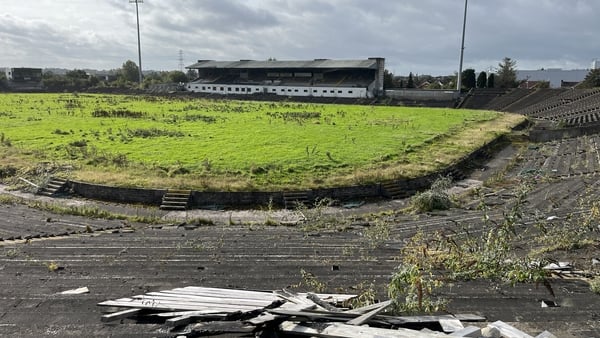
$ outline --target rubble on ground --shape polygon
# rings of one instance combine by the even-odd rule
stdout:
[[[394,302],[390,300],[351,309],[350,303],[358,296],[350,294],[327,294],[297,293],[286,290],[274,291],[253,291],[190,286],[102,302],[97,305],[119,308],[116,312],[108,313],[102,316],[103,323],[127,318],[145,323],[152,322],[161,323],[173,334],[179,337],[224,334],[237,334],[284,337],[288,336],[333,337],[361,337],[438,338],[442,336],[453,337],[486,337],[525,338],[534,337],[502,321],[496,321],[483,326],[487,319],[474,314],[453,314],[402,316],[389,315],[385,312]],[[551,338],[555,336],[545,330],[535,338]]]

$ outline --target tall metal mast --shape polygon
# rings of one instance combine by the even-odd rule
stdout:
[[[457,77],[457,91],[461,92],[462,84],[462,76],[463,60],[464,52],[465,32],[466,28],[467,10],[468,0],[465,0],[464,15],[463,21],[462,36],[461,48],[460,57],[459,69]]]
[[[138,3],[143,3],[143,0],[129,0],[129,3],[135,3],[136,9],[136,16],[137,30],[138,52],[139,61],[138,65],[139,75],[139,82],[140,88],[142,85],[143,78],[142,71],[142,67],[141,48],[140,33],[139,20],[139,16]]]

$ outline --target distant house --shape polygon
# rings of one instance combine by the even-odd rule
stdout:
[[[527,89],[541,88],[542,87],[546,84],[548,84],[548,82],[546,81],[541,81],[528,80],[524,81],[521,81],[519,84],[518,88]]]
[[[27,90],[42,89],[42,68],[6,68],[5,73],[8,87],[12,89],[21,90]]]
[[[117,80],[118,76],[118,74],[114,71],[96,71],[94,72],[88,72],[87,74],[90,76],[96,76],[100,81],[111,82]]]
[[[557,68],[547,68],[549,69],[531,70],[517,70],[517,81],[532,82],[545,81],[549,83],[551,88],[561,88],[563,82],[577,83],[583,81],[590,70],[588,69],[565,70]]]
[[[581,81],[572,82],[566,81],[561,81],[561,88],[573,88],[577,86]]]

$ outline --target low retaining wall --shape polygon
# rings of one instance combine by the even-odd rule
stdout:
[[[117,187],[73,181],[69,181],[69,187],[72,192],[83,197],[93,199],[125,203],[135,203],[151,205],[160,205],[162,200],[162,196],[166,193],[166,189],[151,189],[129,188]]]
[[[135,203],[160,206],[163,195],[168,191],[164,189],[147,189],[114,187],[74,181],[69,181],[69,187],[72,192],[86,198],[125,203]],[[198,208],[215,205],[222,206],[235,206],[242,207],[273,204],[279,206],[284,205],[284,192],[214,192],[192,191],[190,204],[191,208]],[[478,166],[478,162],[483,158],[487,158],[506,138],[501,136],[465,157],[456,164],[442,170],[425,176],[409,179],[402,179],[392,182],[410,195],[428,188],[438,177],[451,175],[457,171],[464,173],[469,172]],[[313,201],[324,198],[329,198],[341,201],[370,198],[383,198],[387,195],[382,183],[366,185],[343,187],[312,189],[308,193],[308,199]]]
[[[330,198],[335,200],[346,201],[354,199],[359,199],[379,197],[383,197],[381,184],[373,184],[369,185],[330,188],[322,188],[311,190],[311,195],[308,199],[314,200],[326,198]]]
[[[190,207],[195,208],[200,208],[213,205],[226,206],[244,206],[267,205],[272,202],[275,205],[281,205],[283,202],[283,192],[262,192],[258,191],[254,192],[213,192],[193,191],[191,196]]]
[[[434,90],[412,89],[390,89],[385,91],[386,97],[402,100],[420,100],[443,101],[450,101],[458,99],[460,95],[460,93],[456,91],[448,90]]]
[[[588,135],[596,134],[600,133],[600,125],[592,125],[590,126],[585,126],[574,128],[552,129],[538,128],[534,128],[529,131],[529,139],[533,142],[547,142],[560,139],[569,138],[573,138]]]

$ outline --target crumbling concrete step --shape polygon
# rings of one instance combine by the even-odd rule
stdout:
[[[456,181],[465,179],[467,176],[461,171],[455,168],[453,168],[448,171],[447,175],[451,177],[453,181]]]
[[[40,188],[37,192],[37,194],[51,197],[56,195],[62,192],[66,191],[66,189],[68,184],[68,180],[57,178],[52,177],[46,184],[46,185]]]
[[[409,191],[400,187],[400,185],[395,181],[386,181],[381,184],[381,185],[383,189],[383,195],[391,199],[400,199],[408,197],[415,193],[413,192],[415,191]]]
[[[187,210],[191,197],[191,190],[168,190],[163,196],[161,204],[159,209],[166,210]]]
[[[294,209],[300,207],[305,206],[309,204],[309,195],[310,191],[287,191],[283,193],[284,205],[285,209]]]

